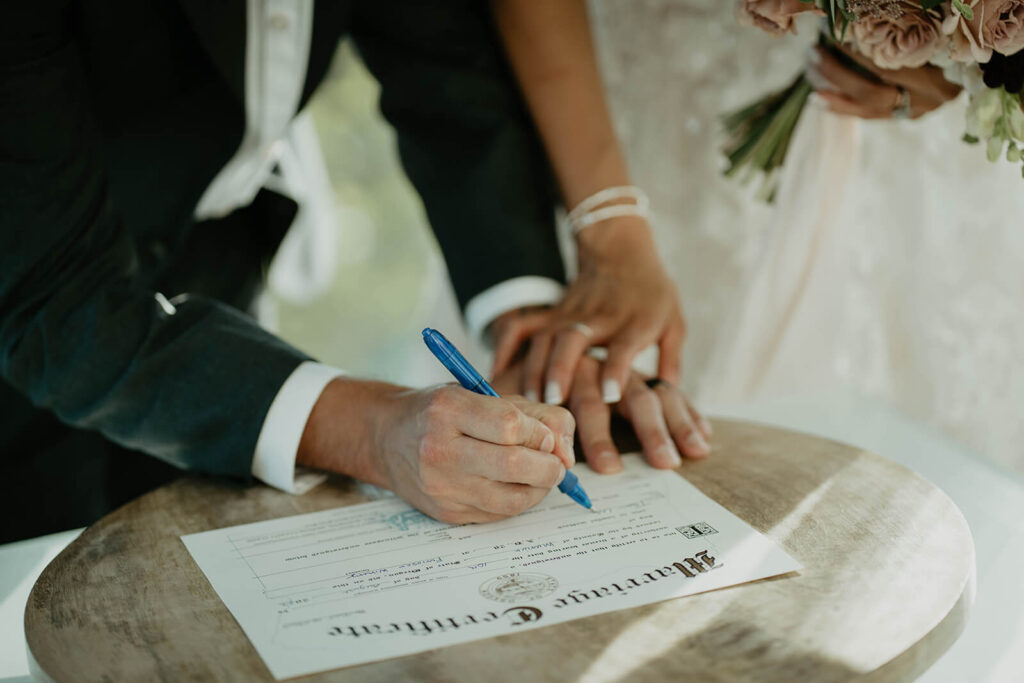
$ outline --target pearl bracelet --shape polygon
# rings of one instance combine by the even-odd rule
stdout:
[[[616,217],[625,216],[638,216],[649,219],[649,198],[642,190],[634,186],[608,187],[583,200],[567,214],[567,221],[574,235],[593,224]],[[602,207],[603,204],[616,199],[632,199],[636,202],[632,204],[618,204]]]

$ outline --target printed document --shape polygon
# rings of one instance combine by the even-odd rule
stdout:
[[[415,653],[443,646],[511,633],[735,585],[798,570],[800,565],[771,541],[700,492],[676,472],[651,469],[639,456],[624,457],[624,471],[616,475],[597,475],[584,466],[574,468],[597,510],[588,512],[556,489],[538,506],[514,518],[488,524],[453,526],[433,520],[396,498],[183,536],[188,550],[276,678],[281,679]]]

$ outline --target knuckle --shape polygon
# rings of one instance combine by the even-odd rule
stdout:
[[[695,427],[688,420],[679,419],[670,425],[670,429],[675,436],[684,441],[691,433],[695,431]]]
[[[496,417],[497,424],[500,437],[504,443],[514,443],[518,439],[520,432],[520,412],[509,403],[508,407],[503,409]]]
[[[634,413],[645,414],[654,420],[654,416],[662,414],[662,401],[654,391],[645,388],[644,391],[636,396],[631,402],[631,408]]]
[[[426,434],[420,441],[418,445],[418,457],[420,464],[428,469],[440,467],[446,463],[448,458],[447,452],[439,438],[432,434]]]
[[[526,324],[523,318],[517,316],[504,322],[500,331],[503,338],[507,339],[519,336],[526,326]]]
[[[535,333],[531,338],[531,347],[544,348],[550,345],[554,336],[554,332],[550,328],[546,328]]]
[[[660,397],[665,398],[670,398],[675,391],[678,391],[666,381],[659,381],[651,391]]]
[[[508,493],[501,502],[502,513],[512,516],[519,514],[528,508],[531,501],[528,490],[518,489]]]
[[[426,412],[428,418],[431,422],[440,421],[446,421],[452,413],[458,399],[457,389],[454,387],[447,386],[439,388],[432,393],[428,401]]]
[[[551,407],[550,412],[549,423],[559,432],[563,434],[572,434],[575,430],[577,424],[572,412],[560,406],[558,407]]]
[[[573,358],[563,353],[551,358],[548,369],[550,375],[557,377],[566,377],[571,373]]]
[[[509,449],[509,451],[503,459],[501,465],[500,470],[503,481],[512,482],[517,481],[525,469],[525,464],[526,458],[523,449],[517,448]]]
[[[656,425],[649,425],[638,431],[638,437],[645,446],[644,450],[646,451],[659,449],[669,441],[669,437]]]
[[[581,415],[585,414],[590,415],[594,414],[606,409],[606,404],[600,398],[587,396],[587,398],[580,399],[577,404],[577,408],[576,412]]]
[[[626,390],[626,395],[631,402],[643,401],[655,395],[653,390],[647,387],[645,383],[638,381],[634,381],[629,383]]]

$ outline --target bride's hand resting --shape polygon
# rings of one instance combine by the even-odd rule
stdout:
[[[617,472],[622,468],[620,455],[614,444],[611,433],[611,418],[613,408],[630,422],[641,444],[646,459],[655,468],[668,469],[679,467],[682,456],[697,459],[710,455],[709,441],[712,426],[696,411],[685,396],[674,386],[664,381],[650,382],[655,385],[650,387],[643,377],[631,371],[621,402],[614,408],[604,403],[599,385],[600,364],[591,357],[583,357],[578,364],[568,405],[576,422],[577,435],[587,462],[595,471],[605,474]],[[521,381],[522,365],[518,362],[493,381],[494,388],[503,395],[514,391]]]
[[[658,377],[672,384],[678,384],[680,372],[679,360],[686,329],[675,286],[661,264],[649,226],[643,218],[628,216],[603,222],[580,232],[578,238],[580,270],[561,302],[551,309],[511,312],[498,319],[491,327],[496,349],[492,374],[497,377],[508,369],[525,342],[530,342],[515,391],[531,399],[559,405],[572,394],[574,376],[586,350],[592,346],[606,346],[607,359],[600,372],[600,393],[606,403],[618,403],[629,380],[632,362],[637,353],[655,343],[660,347]]]
[[[819,47],[811,53],[811,62],[806,75],[818,94],[833,112],[868,119],[889,119],[902,110],[909,98],[909,110],[904,111],[908,118],[916,119],[938,108],[958,95],[962,88],[947,81],[938,67],[927,65],[917,68],[907,68],[891,70],[879,68],[868,59],[852,50],[843,50],[847,55],[878,78],[883,83],[877,83],[847,68],[825,50]]]

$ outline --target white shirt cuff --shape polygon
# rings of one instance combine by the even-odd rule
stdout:
[[[565,287],[555,279],[539,276],[522,276],[507,280],[491,287],[472,298],[467,305],[465,315],[468,331],[473,338],[483,342],[483,333],[492,322],[506,312],[526,306],[552,305],[561,300]]]
[[[310,361],[300,364],[284,382],[272,402],[260,431],[252,464],[252,475],[265,483],[283,491],[301,495],[326,480],[326,474],[295,466],[300,440],[314,405],[329,382],[345,373],[338,369]]]

